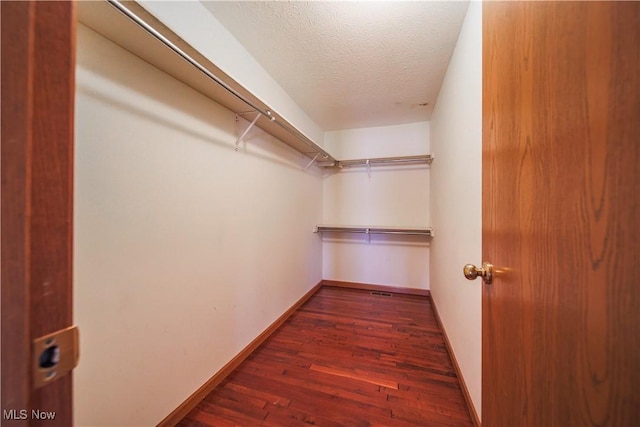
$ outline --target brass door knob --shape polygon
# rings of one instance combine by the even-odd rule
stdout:
[[[483,262],[482,266],[483,267],[479,268],[472,264],[468,264],[464,266],[463,270],[465,278],[469,280],[473,280],[480,276],[483,280],[485,284],[491,284],[493,277],[493,265],[487,262]]]

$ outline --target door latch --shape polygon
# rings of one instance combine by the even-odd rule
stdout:
[[[65,375],[76,367],[79,359],[79,332],[77,326],[72,326],[33,340],[32,355],[33,353],[33,374],[34,382],[33,387],[36,389],[48,384],[52,381]]]

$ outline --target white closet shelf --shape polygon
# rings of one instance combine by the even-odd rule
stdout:
[[[77,3],[77,14],[79,22],[94,30],[113,42],[242,117],[253,120],[255,125],[300,153],[311,159],[331,165],[337,162],[335,158],[248,90],[233,79],[177,35],[140,5],[133,1],[122,2],[110,0],[108,1],[82,1]]]
[[[141,6],[134,1],[105,0],[77,2],[78,21],[82,23],[128,51],[187,85],[240,116],[252,122],[236,142],[236,148],[251,127],[255,125],[310,159],[306,169],[315,162],[318,166],[326,168],[342,168],[359,166],[429,164],[434,160],[431,154],[412,156],[343,160],[338,160],[309,138],[260,99],[225,73]]]
[[[319,167],[342,168],[364,166],[387,166],[404,165],[425,164],[430,165],[434,159],[433,154],[427,154],[423,155],[406,156],[394,157],[384,157],[364,159],[337,160],[333,163],[329,163],[322,161],[317,162]]]
[[[389,226],[381,226],[359,225],[354,226],[344,225],[324,225],[317,225],[314,232],[319,233],[329,232],[342,233],[378,234],[411,235],[415,235],[433,237],[434,233],[432,227],[411,227]]]

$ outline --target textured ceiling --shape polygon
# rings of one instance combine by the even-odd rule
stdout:
[[[303,110],[325,131],[405,123],[428,120],[435,102],[469,2],[420,1],[348,2],[322,2],[246,1],[242,2],[204,1],[202,2],[271,75]]]

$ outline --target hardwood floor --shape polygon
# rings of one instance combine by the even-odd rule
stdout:
[[[390,296],[371,295],[370,291],[329,287],[324,286],[294,314],[258,349],[177,425],[182,426],[309,426],[473,426],[428,297],[397,294]]]

